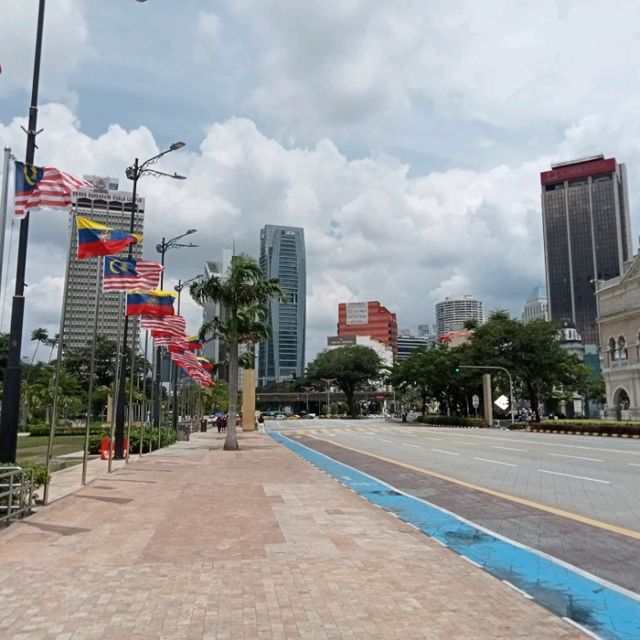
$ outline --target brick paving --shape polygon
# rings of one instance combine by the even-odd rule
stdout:
[[[369,504],[263,434],[240,434],[241,451],[223,452],[216,434],[192,434],[192,440],[138,459],[39,510],[37,514],[0,532],[0,638],[26,640],[135,639],[390,639],[554,639],[585,638],[581,632],[384,511]]]

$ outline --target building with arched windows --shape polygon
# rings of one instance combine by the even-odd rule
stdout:
[[[640,255],[636,255],[632,260],[625,263],[622,275],[615,278],[597,282],[596,297],[597,301],[601,367],[605,383],[606,397],[606,417],[620,419],[640,418]]]

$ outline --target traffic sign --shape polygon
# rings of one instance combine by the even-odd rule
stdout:
[[[505,410],[509,407],[509,399],[504,395],[499,396],[494,402],[494,404],[504,411]]]
[[[477,409],[478,408],[480,403],[479,396],[476,394],[475,393],[472,397],[472,405],[474,409]]]

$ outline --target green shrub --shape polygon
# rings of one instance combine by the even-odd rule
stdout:
[[[617,436],[621,435],[629,437],[635,436],[640,438],[640,424],[630,424],[622,422],[577,422],[562,420],[549,420],[536,424],[532,424],[530,428],[534,430],[550,431],[556,433],[560,432],[584,434],[593,434],[603,436]]]
[[[25,470],[33,470],[33,476],[34,488],[45,485],[50,481],[50,475],[47,471],[47,468],[45,464],[31,461],[18,461],[16,464]]]
[[[479,418],[474,418],[458,416],[428,415],[424,417],[421,416],[417,418],[417,422],[438,426],[452,426],[475,427],[484,427],[484,421]]]

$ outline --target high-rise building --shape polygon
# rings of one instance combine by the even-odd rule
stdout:
[[[436,313],[436,331],[438,338],[446,334],[460,331],[464,329],[464,325],[467,320],[475,320],[479,325],[483,323],[483,311],[482,302],[469,295],[462,296],[452,296],[446,297],[444,301],[437,303],[435,307]]]
[[[409,357],[413,351],[423,348],[432,348],[435,344],[435,336],[429,334],[417,335],[412,335],[409,330],[401,330],[398,335],[397,342],[397,359],[400,361]]]
[[[64,347],[73,348],[86,346],[93,337],[96,296],[97,272],[102,264],[102,258],[91,258],[81,261],[77,260],[77,236],[75,229],[71,229],[72,238],[71,259],[69,264],[68,285],[63,333]],[[130,227],[132,204],[132,192],[118,191],[118,180],[113,178],[90,176],[83,176],[95,185],[95,189],[85,189],[75,192],[73,199],[74,208],[77,214],[110,227],[128,231]],[[123,294],[115,292],[103,292],[100,285],[97,335],[118,342],[121,338],[121,329],[119,330],[119,310]],[[138,197],[134,229],[136,233],[142,233],[144,225],[144,198]],[[129,322],[128,346],[133,345],[132,338],[136,334],[137,322]],[[133,246],[133,258],[141,258],[143,245],[141,241]]]
[[[585,348],[598,343],[595,281],[616,278],[623,270],[623,263],[631,258],[629,201],[625,165],[617,163],[616,159],[597,156],[552,165],[552,170],[541,172],[542,211],[549,309],[551,318],[560,321],[570,319],[585,342]]]
[[[355,336],[368,336],[392,348],[394,363],[397,359],[397,344],[398,334],[396,314],[391,312],[377,301],[339,303],[338,312],[338,325],[337,329],[338,337]]]
[[[294,376],[300,376],[304,373],[305,359],[306,305],[306,262],[304,232],[303,228],[273,225],[267,225],[260,231],[260,266],[266,278],[277,278],[288,294],[288,298],[285,302],[273,301],[269,304],[269,322],[271,334],[268,340],[260,343],[258,355],[258,385],[289,380]]]
[[[522,315],[522,322],[527,323],[536,320],[549,320],[548,307],[548,301],[545,287],[541,286],[538,286],[534,288],[526,302],[524,308]]]

